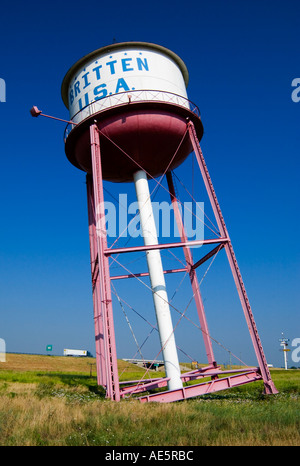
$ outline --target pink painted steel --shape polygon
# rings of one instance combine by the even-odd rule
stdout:
[[[187,268],[169,270],[164,273],[185,271],[189,272],[204,339],[209,367],[183,374],[182,378],[185,382],[203,377],[211,377],[211,381],[200,384],[188,386],[182,389],[158,393],[140,398],[141,402],[150,401],[169,402],[181,400],[259,380],[263,380],[266,393],[278,393],[271,378],[255,324],[253,316],[225,224],[202,153],[193,123],[188,122],[188,131],[190,142],[193,148],[216,219],[220,234],[220,238],[197,241],[187,241],[172,181],[171,174],[167,175],[170,193],[179,230],[181,234],[181,242],[155,245],[140,246],[128,248],[107,248],[105,221],[103,188],[99,131],[96,124],[91,126],[90,130],[93,176],[87,174],[91,254],[92,276],[94,287],[95,327],[97,321],[96,333],[101,333],[100,327],[101,323],[100,314],[103,318],[103,336],[104,348],[99,349],[99,353],[105,356],[100,364],[100,356],[98,366],[106,369],[106,384],[107,396],[114,400],[119,401],[121,397],[149,390],[167,385],[167,379],[141,381],[121,388],[119,383],[111,297],[110,280],[115,279],[147,275],[147,273],[132,274],[110,277],[108,259],[109,255],[133,252],[138,252],[153,249],[166,249],[179,247],[183,248],[187,264]],[[239,295],[260,368],[250,368],[243,370],[235,371],[234,375],[218,378],[227,372],[222,372],[215,362],[210,339],[202,300],[195,271],[196,268],[223,248],[225,248],[227,256]],[[189,246],[198,245],[217,244],[215,248],[194,264]],[[104,385],[104,378],[100,380]],[[100,227],[98,232],[96,225]]]
[[[96,225],[99,226],[99,232],[96,227],[96,231],[99,269],[99,287],[101,304],[101,308],[103,315],[103,323],[105,350],[105,358],[107,374],[106,387],[107,397],[116,401],[120,400],[119,380],[117,362],[117,358],[113,318],[112,305],[108,259],[103,252],[107,247],[104,204],[103,186],[101,160],[100,145],[98,130],[96,125],[91,125],[90,130],[90,139],[92,160],[93,182],[95,204],[96,220]]]
[[[141,379],[137,380],[135,380],[121,381],[119,383],[120,387],[124,386],[127,387],[134,385],[140,384],[141,383]],[[164,380],[161,377],[157,378],[143,379],[143,383],[154,382],[162,380]]]
[[[212,369],[210,365],[209,367],[204,370],[202,369],[192,371],[185,373],[181,376],[184,383],[185,382],[195,380],[206,377],[211,377],[214,379],[218,377],[218,375],[231,374],[245,373],[246,372],[253,371],[258,372],[260,368],[254,367],[249,368],[251,367],[241,369],[221,370],[220,366],[216,367],[218,368]]]
[[[216,366],[212,345],[210,337],[200,289],[200,287],[195,269],[193,267],[194,263],[191,251],[188,246],[183,246],[184,254],[191,283],[196,306],[200,323],[203,338],[208,362],[212,366]],[[178,201],[176,196],[171,172],[167,172],[166,176],[170,193],[173,208],[182,244],[186,244],[188,242],[178,204]]]
[[[202,176],[214,213],[221,236],[229,239],[224,246],[239,296],[246,320],[258,362],[264,383],[265,393],[270,394],[276,394],[278,391],[273,383],[264,353],[253,315],[242,278],[231,242],[227,230],[221,210],[216,196],[208,170],[197,137],[195,128],[192,122],[188,122],[189,133],[195,154]]]
[[[225,243],[221,244],[220,244],[217,246],[203,257],[197,261],[197,262],[192,265],[192,269],[194,269],[194,270],[212,257],[217,253],[223,248]]]
[[[43,114],[41,110],[40,110],[35,106],[33,106],[30,111],[31,115],[34,117],[43,116],[48,118],[53,119],[70,124],[71,126],[75,126],[78,124],[71,121],[55,117],[49,115]]]
[[[140,393],[158,388],[163,388],[167,386],[168,382],[171,379],[167,378],[162,378],[162,379],[151,381],[145,382],[143,381],[133,386],[121,388],[120,393],[121,397],[125,397],[127,395],[137,394]]]
[[[221,243],[226,243],[229,239],[225,237],[225,238],[212,239],[204,240],[196,240],[184,242],[165,243],[154,245],[141,246],[122,248],[110,248],[104,250],[104,254],[108,256],[113,254],[117,254],[133,252],[140,252],[148,250],[161,249],[168,249],[180,247],[180,248],[185,247],[190,247],[199,245],[203,245]]]
[[[103,319],[103,315],[101,311],[100,291],[99,272],[99,268],[97,248],[96,225],[96,216],[94,199],[93,182],[92,175],[87,175],[86,178],[87,189],[88,209],[89,231],[90,251],[93,297],[94,317],[95,337],[96,355],[97,377],[98,384],[106,388],[106,372],[105,353],[104,340]]]
[[[164,103],[160,105],[156,102],[138,102],[124,105],[117,109],[113,108],[93,115],[77,125],[70,133],[67,138],[65,148],[67,156],[72,164],[91,174],[91,160],[88,142],[89,138],[89,125],[95,121],[100,132],[100,138],[102,150],[102,172],[104,180],[116,182],[132,182],[134,174],[139,166],[153,177],[160,176],[171,159],[186,130],[186,117],[195,118],[199,127],[199,134],[202,134],[202,121],[189,110],[175,105]],[[185,142],[180,147],[172,163],[171,169],[179,166],[192,150],[189,139],[185,137]],[[125,153],[131,156],[126,158]]]
[[[149,272],[143,272],[141,273],[131,274],[115,276],[111,276],[110,279],[112,280],[130,278],[135,278],[140,277],[149,276]],[[163,273],[165,274],[182,272],[186,272],[187,270],[186,268],[182,268],[180,269],[164,270]]]
[[[173,402],[196,397],[199,396],[234,387],[244,384],[257,381],[262,379],[261,374],[256,370],[251,371],[246,371],[241,374],[237,374],[227,377],[214,379],[210,381],[199,384],[187,386],[177,390],[161,392],[139,398],[140,402]]]

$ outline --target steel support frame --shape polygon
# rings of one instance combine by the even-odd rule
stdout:
[[[228,377],[217,378],[213,378],[209,381],[194,385],[190,385],[178,390],[157,393],[150,395],[146,395],[139,398],[140,402],[174,402],[209,394],[218,391],[239,386],[244,384],[261,380],[261,376],[257,369],[245,371],[242,373],[236,373]]]
[[[188,129],[190,138],[196,158],[209,198],[216,220],[219,230],[221,236],[227,238],[224,247],[238,293],[250,334],[264,384],[264,389],[266,394],[276,394],[278,392],[272,380],[258,332],[246,291],[232,245],[228,233],[222,213],[216,195],[203,155],[197,136],[195,128],[192,122],[188,122]]]
[[[203,369],[192,371],[181,376],[184,383],[201,377],[211,377],[210,381],[195,385],[191,385],[178,390],[174,390],[141,397],[140,402],[150,401],[169,402],[181,400],[206,394],[263,379],[265,394],[274,394],[278,392],[272,380],[241,275],[223,217],[200,146],[193,123],[188,121],[188,136],[191,142],[218,226],[220,234],[220,238],[197,241],[187,241],[173,184],[171,174],[166,174],[178,228],[181,233],[181,242],[149,246],[144,246],[125,248],[107,248],[103,188],[99,133],[96,124],[90,127],[91,148],[93,175],[87,175],[87,182],[89,217],[89,227],[95,327],[96,343],[96,355],[98,378],[98,383],[106,387],[106,396],[118,402],[121,398],[153,389],[167,386],[168,378],[128,382],[120,387],[118,376],[116,347],[114,330],[110,280],[135,277],[148,275],[148,273],[132,274],[110,277],[108,259],[111,255],[124,253],[145,251],[150,249],[183,248],[187,268],[164,271],[166,273],[188,271],[193,291],[205,345],[209,366]],[[259,366],[255,368],[238,370],[226,377],[215,362],[200,290],[195,269],[215,254],[224,247],[239,296]],[[215,248],[194,264],[190,247],[198,244],[216,244]]]
[[[90,247],[91,255],[92,277],[95,276],[96,267],[100,267],[93,285],[94,310],[95,316],[96,350],[96,354],[98,358],[97,365],[102,374],[98,377],[106,389],[106,396],[115,401],[120,401],[120,394],[114,326],[112,304],[108,257],[104,254],[104,250],[107,249],[107,243],[105,219],[103,185],[101,159],[99,131],[95,124],[90,126],[90,135],[92,166],[92,176],[87,176],[88,192],[89,220],[90,220]],[[103,345],[99,345],[99,341],[103,341]]]
[[[97,241],[96,228],[95,205],[94,198],[93,179],[92,175],[87,174],[86,179],[87,189],[88,211],[89,230],[90,250],[91,273],[92,279],[93,304],[94,312],[95,341],[96,351],[97,383],[105,388],[107,384],[106,379],[106,368],[105,353],[104,340],[103,317],[101,303],[101,299],[99,293],[100,289],[99,276],[99,267]]]
[[[208,362],[212,367],[216,367],[216,362],[214,356],[211,340],[209,334],[207,322],[204,310],[203,302],[200,290],[200,286],[198,281],[191,251],[189,246],[183,246],[183,250],[191,283],[194,298],[197,310],[204,342]],[[181,240],[183,244],[188,243],[187,238],[175,191],[171,171],[166,174],[172,204],[177,225]]]

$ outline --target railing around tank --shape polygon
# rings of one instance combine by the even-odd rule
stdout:
[[[113,108],[136,102],[149,102],[170,103],[188,109],[198,117],[200,118],[200,112],[198,107],[188,99],[182,96],[169,92],[154,90],[133,90],[129,91],[113,94],[90,103],[79,111],[72,117],[72,121],[74,124],[70,123],[66,126],[64,134],[64,142],[67,138],[72,129],[79,123],[85,120],[94,114]]]

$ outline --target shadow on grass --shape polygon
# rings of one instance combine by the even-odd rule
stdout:
[[[57,373],[52,372],[47,374],[43,373],[38,373],[36,374],[38,377],[45,378],[50,382],[42,385],[48,385],[52,387],[57,383],[62,384],[70,388],[86,388],[89,392],[94,394],[102,398],[106,397],[105,396],[105,389],[97,384],[97,378],[89,375]]]

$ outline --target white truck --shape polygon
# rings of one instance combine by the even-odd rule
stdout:
[[[88,354],[87,350],[83,350],[69,349],[64,349],[64,356],[69,356],[82,357],[86,357]]]

